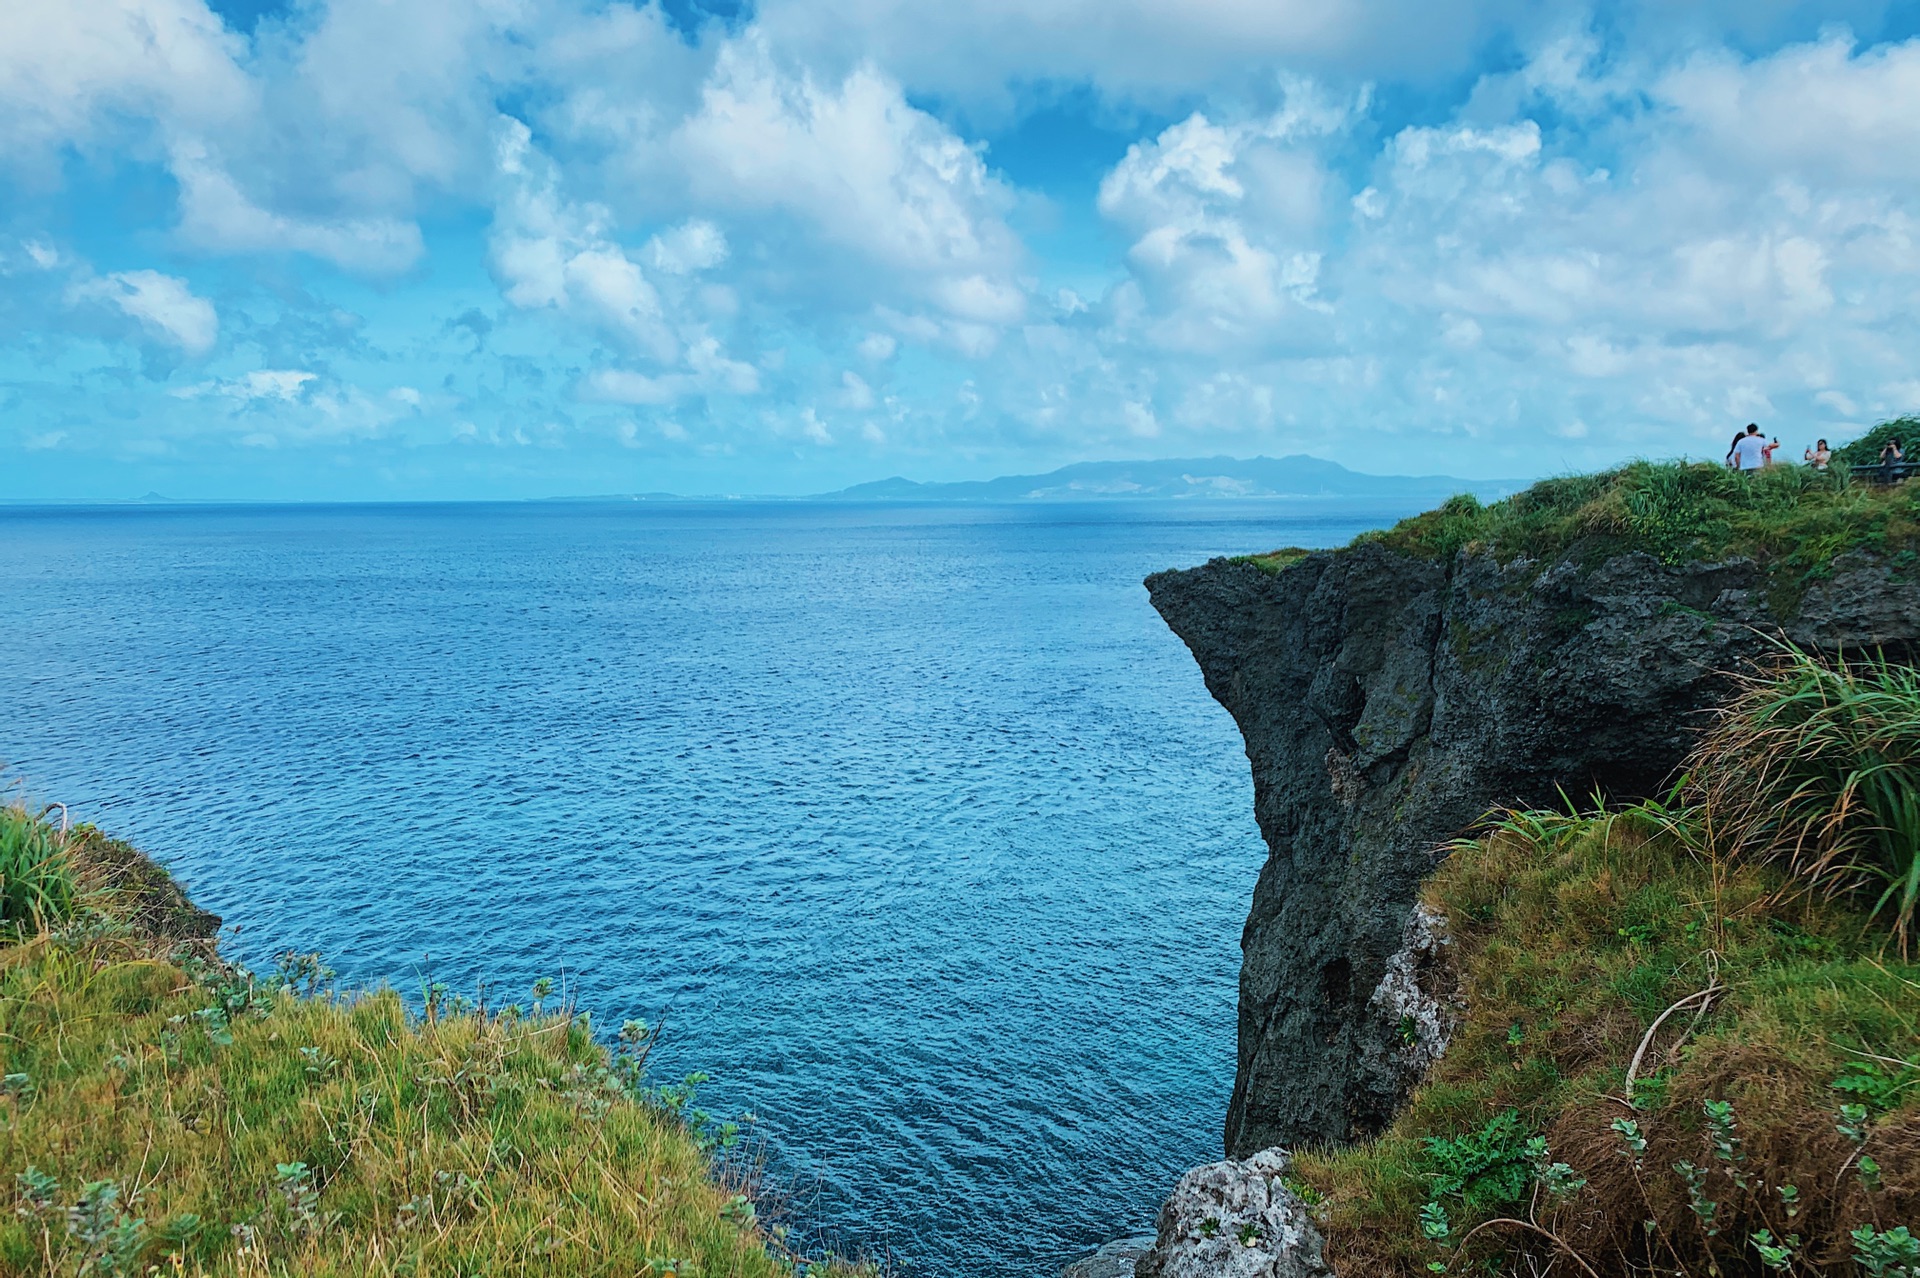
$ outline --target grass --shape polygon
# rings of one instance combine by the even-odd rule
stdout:
[[[1666,800],[1617,810],[1503,813],[1480,839],[1460,844],[1423,890],[1427,904],[1447,916],[1465,1015],[1446,1054],[1385,1134],[1362,1147],[1301,1152],[1293,1173],[1321,1195],[1330,1257],[1346,1275],[1551,1271],[1590,1274],[1920,1274],[1920,1025],[1920,968],[1888,947],[1894,922],[1869,888],[1830,880],[1837,860],[1794,858],[1713,809],[1740,789],[1715,769],[1740,767],[1733,734],[1770,730],[1769,708],[1794,697],[1811,678],[1798,657],[1750,688],[1691,762],[1691,777]],[[1881,820],[1864,800],[1845,807],[1836,827],[1862,837]],[[1912,681],[1878,689],[1882,666],[1858,675],[1880,694],[1920,709]],[[1766,748],[1820,755],[1827,747],[1783,733]]]
[[[74,872],[66,852],[64,831],[47,821],[45,813],[32,813],[18,804],[0,807],[0,924],[10,929],[36,926],[43,920],[66,917],[74,908],[76,893]]]
[[[1454,497],[1437,509],[1359,539],[1427,557],[1446,558],[1470,547],[1505,561],[1520,557],[1546,561],[1568,555],[1596,559],[1631,550],[1645,551],[1671,564],[1743,556],[1798,578],[1819,573],[1838,553],[1865,547],[1892,553],[1920,546],[1920,490],[1909,485],[1854,484],[1845,473],[1790,466],[1743,474],[1710,464],[1637,462],[1600,474],[1548,480],[1510,498],[1485,506],[1469,495]]]
[[[1900,439],[1904,453],[1911,457],[1916,446],[1920,446],[1920,418],[1904,416],[1879,424],[1857,439],[1833,451],[1831,464],[1837,466],[1869,465],[1879,463],[1881,450],[1890,439]]]
[[[0,948],[0,1163],[11,1208],[0,1221],[0,1273],[272,1275],[725,1275],[774,1278],[806,1268],[756,1216],[743,1180],[720,1165],[686,1086],[658,1088],[644,1082],[645,1027],[627,1026],[610,1053],[582,1014],[478,1008],[430,991],[426,1015],[413,1014],[393,992],[336,997],[316,956],[286,956],[276,977],[261,981],[219,961],[209,942],[165,938],[137,921],[168,915],[164,879],[97,864],[89,852],[125,847],[99,837],[77,841],[70,881],[115,883],[114,890],[79,893],[61,917],[49,912]]]
[[[1920,418],[1886,422],[1835,455],[1840,459],[1827,473],[1794,464],[1745,474],[1715,464],[1640,461],[1599,474],[1553,478],[1491,505],[1464,494],[1387,529],[1363,534],[1352,545],[1377,545],[1426,558],[1450,560],[1464,549],[1506,562],[1521,558],[1546,562],[1569,558],[1592,565],[1619,554],[1640,550],[1672,565],[1743,557],[1755,561],[1770,575],[1775,605],[1791,609],[1810,584],[1830,574],[1835,557],[1859,548],[1884,554],[1899,571],[1920,564],[1920,484],[1884,485],[1853,481],[1843,460],[1864,449],[1875,459],[1884,437],[1901,434],[1920,446]],[[1274,574],[1283,572],[1307,556],[1306,550],[1287,548],[1234,560]]]
[[[1870,885],[1868,914],[1884,922],[1903,955],[1909,953],[1920,909],[1920,670],[1882,659],[1831,665],[1788,646],[1772,671],[1748,676],[1704,743],[1694,767],[1702,782],[1701,809],[1715,817],[1714,843],[1732,854],[1783,862],[1794,877],[1833,895]]]

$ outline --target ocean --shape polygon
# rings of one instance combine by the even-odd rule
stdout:
[[[1283,545],[1330,546],[1410,512],[1375,504],[1223,501],[964,506],[775,502],[250,506],[0,507],[0,571],[8,639],[0,722],[6,778],[160,857],[230,929],[226,952],[263,970],[280,950],[320,951],[348,984],[418,990],[426,979],[505,1003],[549,976],[605,1029],[631,1016],[665,1023],[653,1076],[706,1072],[699,1103],[720,1118],[746,1113],[800,1237],[889,1260],[899,1275],[1045,1274],[1106,1238],[1143,1231],[1180,1171],[1216,1158],[1233,1069],[1239,930],[1263,856],[1239,734],[1140,586],[1148,571]]]

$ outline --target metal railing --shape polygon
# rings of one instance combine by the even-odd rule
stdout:
[[[1867,482],[1892,483],[1905,480],[1920,472],[1920,461],[1904,461],[1849,466],[1853,478]]]

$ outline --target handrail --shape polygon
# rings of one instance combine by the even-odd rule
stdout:
[[[1902,461],[1895,462],[1863,464],[1849,466],[1850,473],[1856,478],[1883,483],[1892,483],[1909,478],[1920,472],[1920,461]]]

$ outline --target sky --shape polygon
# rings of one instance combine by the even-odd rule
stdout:
[[[0,4],[0,498],[462,499],[647,492],[804,494],[897,474],[928,481],[1035,472],[1079,460],[1312,453],[1366,472],[1512,478],[1593,468],[1636,456],[1715,457],[1748,420],[1799,448],[1920,407],[1920,0],[1636,0],[1600,7],[1549,0],[673,0],[7,0]]]

